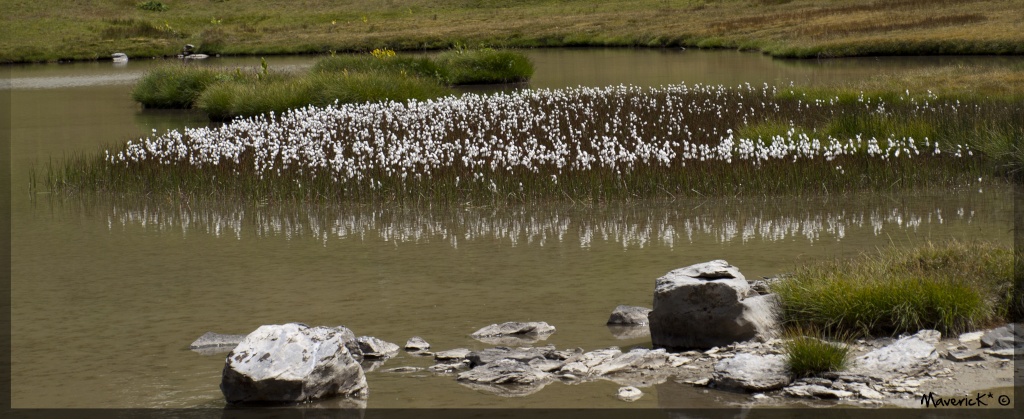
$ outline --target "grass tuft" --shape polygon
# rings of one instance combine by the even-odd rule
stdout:
[[[851,352],[851,348],[844,339],[838,339],[842,342],[831,342],[821,337],[820,331],[813,329],[804,330],[797,328],[787,331],[788,337],[783,346],[786,359],[787,366],[791,374],[796,378],[816,376],[822,373],[841,371],[847,368]]]
[[[843,261],[832,261],[800,267],[794,275],[772,288],[780,296],[783,318],[787,323],[800,327],[818,329],[830,334],[841,333],[871,336],[913,333],[922,329],[935,329],[945,334],[956,334],[1008,320],[1012,301],[1012,273],[1013,259],[1009,248],[989,243],[952,241],[941,243],[931,243],[909,250],[888,250]]]
[[[209,87],[218,82],[232,77],[229,72],[194,65],[179,63],[156,68],[148,72],[134,87],[132,91],[132,98],[147,108],[191,108],[201,94]]]

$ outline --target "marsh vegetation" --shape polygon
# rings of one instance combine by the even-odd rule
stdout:
[[[1009,247],[987,242],[948,241],[930,243],[910,249],[889,248],[873,253],[866,253],[857,258],[808,264],[797,268],[796,272],[773,288],[780,296],[784,320],[796,327],[819,330],[831,335],[842,334],[861,336],[893,336],[902,333],[914,333],[922,329],[934,329],[948,335],[999,325],[1012,320],[1012,314],[1021,310],[1020,294],[1014,291],[1013,252]]]
[[[386,49],[375,49],[371,54],[326,56],[318,60],[310,71],[300,74],[272,71],[264,58],[260,69],[214,69],[186,61],[162,66],[148,72],[136,85],[132,92],[133,99],[148,108],[196,108],[214,120],[227,120],[242,116],[254,116],[271,112],[281,114],[288,110],[310,105],[323,107],[335,103],[359,103],[383,101],[427,100],[455,93],[449,86],[473,84],[517,83],[529,80],[533,73],[533,64],[520,52],[487,49],[475,50],[454,49],[432,56],[405,56]]]
[[[49,170],[43,182],[48,189],[64,192],[98,191],[186,196],[225,194],[261,200],[474,203],[497,204],[555,199],[591,201],[653,197],[840,193],[864,189],[891,190],[921,186],[958,186],[978,180],[998,178],[1017,168],[986,153],[1007,138],[1022,138],[1021,104],[997,102],[962,103],[910,96],[891,102],[865,96],[852,100],[807,98],[776,87],[677,85],[657,88],[619,87],[520,91],[506,94],[450,96],[436,100],[312,106],[239,120],[214,128],[193,128],[160,133],[96,155],[79,156]]]

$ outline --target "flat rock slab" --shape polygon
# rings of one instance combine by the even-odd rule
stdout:
[[[471,351],[465,348],[457,348],[449,350],[437,352],[433,355],[436,361],[445,363],[456,362],[464,360]]]
[[[979,341],[984,334],[985,333],[980,331],[978,332],[973,332],[960,334],[957,340],[961,343],[968,343],[972,342]]]
[[[291,323],[283,325],[264,325],[248,335],[226,358],[220,387],[228,403],[272,402],[285,403],[299,402],[338,395],[362,398],[366,396],[368,390],[363,370],[345,347],[344,332],[330,327],[311,328],[306,325]]]
[[[779,355],[757,355],[742,353],[731,358],[720,360],[714,367],[713,380],[718,387],[733,388],[759,392],[783,388],[790,383],[791,379],[788,373],[785,356]]]
[[[512,348],[502,347],[490,348],[479,351],[472,351],[466,355],[466,359],[470,361],[472,367],[488,364],[501,359],[510,359],[521,362],[527,363],[532,360],[537,359],[556,359],[555,353],[556,349],[552,344],[548,346],[535,348]]]
[[[784,394],[795,397],[813,397],[839,399],[853,397],[854,393],[849,391],[832,389],[819,385],[815,385],[803,385],[787,387],[784,390]]]
[[[984,359],[984,356],[979,351],[967,349],[968,350],[951,350],[946,354],[945,358],[956,362],[979,361]]]
[[[872,351],[854,360],[853,365],[847,373],[864,375],[884,381],[888,381],[900,377],[920,375],[937,362],[938,356],[935,346],[916,336],[902,338],[889,345]]]
[[[981,346],[995,350],[1004,349],[1011,349],[1024,347],[1024,328],[1017,324],[1010,324],[985,332],[981,339]]]
[[[505,322],[507,323],[494,324],[484,327],[471,334],[471,337],[476,338],[512,336],[529,335],[549,335],[555,332],[555,327],[545,322]]]
[[[481,384],[530,385],[543,384],[552,380],[552,375],[535,368],[525,363],[509,359],[501,359],[485,365],[478,366],[468,371],[458,374],[457,380]]]
[[[619,305],[612,312],[607,323],[609,325],[648,325],[648,316],[651,311],[649,308],[635,306]]]

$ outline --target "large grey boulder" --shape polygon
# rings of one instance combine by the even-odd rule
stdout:
[[[635,306],[619,305],[612,312],[607,322],[608,325],[648,325],[648,316],[651,311],[649,308]]]
[[[649,315],[651,339],[654,346],[672,350],[693,349],[706,349],[754,339],[768,339],[777,335],[777,298],[774,294],[760,295],[752,291],[743,275],[733,266],[721,259],[674,270],[657,280],[652,310]]]
[[[792,379],[789,375],[785,355],[757,355],[745,353],[740,353],[732,358],[724,359],[714,365],[713,380],[718,387],[740,389],[759,392],[779,389],[789,384]]]
[[[298,402],[340,395],[360,398],[367,396],[368,390],[363,370],[346,347],[343,331],[329,327],[310,327],[300,324],[290,323],[283,325],[264,325],[248,335],[227,357],[222,376],[221,389],[228,403],[267,402]]]
[[[896,378],[919,375],[925,372],[938,361],[939,356],[934,345],[916,335],[902,338],[891,344],[875,350],[855,359],[847,374],[863,375],[882,381],[889,381]]]

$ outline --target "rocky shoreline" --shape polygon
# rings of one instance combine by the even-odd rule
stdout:
[[[699,296],[727,313],[724,317],[757,315],[753,322],[712,336],[720,345],[701,348],[703,336],[685,335],[689,331],[659,323],[658,314],[679,320],[679,307],[699,307],[699,302],[678,293],[671,298],[687,303],[673,306],[674,315],[665,314],[666,303],[655,297],[655,308],[617,306],[608,320],[609,328],[624,328],[634,336],[642,336],[661,328],[651,336],[655,347],[607,348],[586,351],[582,348],[557,348],[553,345],[537,346],[557,329],[545,322],[511,322],[486,326],[468,336],[493,347],[480,350],[457,348],[432,352],[430,344],[418,335],[409,339],[403,348],[409,354],[433,358],[434,365],[425,368],[405,365],[382,368],[403,349],[399,345],[368,336],[358,336],[346,327],[311,327],[296,323],[263,326],[248,335],[203,334],[190,348],[202,354],[228,353],[221,388],[229,404],[290,403],[341,396],[346,407],[364,407],[370,390],[364,374],[378,369],[385,374],[427,373],[452,377],[466,387],[503,397],[523,397],[533,394],[554,383],[576,384],[605,379],[621,386],[615,396],[626,403],[640,399],[654,386],[671,380],[677,383],[749,394],[749,402],[756,405],[782,405],[800,401],[828,400],[835,404],[869,407],[894,406],[921,406],[927,396],[966,397],[963,392],[1011,386],[1016,372],[1013,358],[1020,355],[1024,329],[1019,323],[947,338],[934,330],[922,330],[911,336],[852,341],[849,367],[845,371],[823,373],[811,378],[793,378],[787,369],[784,340],[777,336],[764,312],[765,295],[750,290],[741,275],[713,262],[710,269],[687,267],[658,279],[658,291],[665,293],[669,285],[704,277],[696,287],[712,286],[719,298],[710,300],[703,288],[690,289],[681,294]],[[673,343],[684,342],[691,348],[678,350],[675,344],[658,344],[659,332],[663,343],[665,333],[674,334]],[[716,321],[708,309],[688,314],[706,322]],[[754,311],[744,309],[749,298],[755,298]],[[750,338],[723,338],[724,332]],[[672,276],[683,272],[685,279]],[[993,408],[1003,405],[992,400]]]

